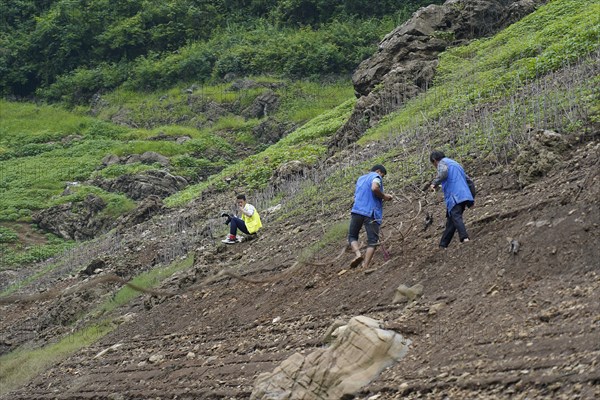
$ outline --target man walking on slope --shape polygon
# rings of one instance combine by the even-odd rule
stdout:
[[[386,175],[387,171],[383,165],[378,164],[372,167],[371,172],[358,178],[355,189],[354,202],[351,212],[351,219],[349,228],[348,239],[350,246],[355,253],[356,257],[350,264],[351,268],[357,267],[363,260],[358,241],[359,232],[364,225],[367,235],[367,248],[364,258],[364,267],[367,269],[375,251],[375,247],[379,244],[379,229],[382,222],[383,206],[383,201],[390,201],[393,197],[388,194],[384,194],[382,178]]]
[[[458,230],[460,242],[468,242],[469,239],[467,231],[463,221],[463,213],[466,207],[472,207],[474,203],[474,199],[470,189],[467,183],[468,178],[460,164],[449,158],[445,157],[444,153],[440,151],[433,151],[430,156],[430,161],[437,170],[437,175],[431,185],[431,190],[435,191],[437,187],[441,184],[447,209],[446,217],[447,215],[446,225],[439,246],[447,249],[455,233]]]
[[[262,226],[260,217],[254,206],[248,203],[247,203],[245,195],[241,194],[236,197],[238,210],[241,214],[241,219],[236,216],[223,215],[228,217],[226,223],[230,225],[230,234],[221,242],[228,244],[234,244],[241,240],[237,236],[237,231],[238,229],[246,234],[253,234],[259,230]]]

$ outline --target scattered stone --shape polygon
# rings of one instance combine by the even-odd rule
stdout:
[[[117,343],[99,352],[95,357],[94,355],[94,359],[101,357],[110,351],[116,350],[117,349],[122,346],[123,346],[123,343]]]
[[[412,301],[421,296],[424,288],[422,284],[417,284],[409,288],[406,285],[402,284],[396,290],[395,296],[392,302],[394,304],[408,301]]]
[[[165,360],[165,356],[163,354],[157,353],[158,354],[154,354],[149,357],[148,361],[155,364],[163,362]]]
[[[509,242],[509,253],[515,255],[519,252],[520,248],[520,244],[518,240],[514,239],[511,239]]]
[[[338,319],[334,321],[332,325],[328,328],[323,337],[323,343],[329,343],[335,339],[334,333],[334,331],[336,335],[340,332],[336,330],[340,327],[347,325],[347,321],[340,319]]]
[[[439,303],[437,303],[429,307],[428,314],[429,315],[435,315],[445,307],[447,305],[443,302]]]

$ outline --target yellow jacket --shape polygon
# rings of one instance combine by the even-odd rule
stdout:
[[[257,232],[262,226],[261,220],[259,214],[255,208],[250,204],[246,203],[244,207],[245,212],[252,213],[249,217],[246,213],[242,213],[242,219],[245,223],[248,230],[251,234]]]

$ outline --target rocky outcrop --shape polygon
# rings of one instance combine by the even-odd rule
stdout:
[[[270,180],[271,184],[275,187],[279,187],[286,181],[298,178],[299,177],[303,177],[307,174],[310,169],[310,166],[304,162],[299,160],[293,160],[280,165],[274,172]]]
[[[246,118],[261,118],[266,117],[274,113],[278,108],[280,102],[279,97],[276,93],[271,90],[269,90],[264,93],[260,95],[255,99],[251,105],[242,111],[242,115]]]
[[[541,178],[560,164],[562,153],[570,147],[563,135],[556,132],[548,130],[541,130],[534,133],[531,138],[520,147],[518,156],[515,162],[515,170],[518,175],[518,181],[521,186],[525,186],[534,182]]]
[[[438,62],[438,55],[449,47],[476,38],[489,36],[533,11],[543,0],[448,0],[442,5],[432,5],[420,9],[405,23],[390,33],[381,41],[377,53],[361,63],[352,77],[358,101],[350,118],[336,133],[329,144],[332,151],[344,147],[356,141],[367,129],[375,124],[384,116],[398,109],[408,100],[427,89],[432,83]]]
[[[294,130],[295,128],[294,124],[287,124],[279,122],[273,118],[269,118],[264,120],[255,127],[253,128],[252,132],[259,142],[265,144],[273,144],[277,142],[288,133]]]
[[[51,207],[36,213],[32,216],[32,220],[41,228],[65,239],[74,240],[85,240],[90,239],[109,228],[113,221],[107,216],[100,215],[100,213],[106,206],[105,200],[95,195],[89,194],[82,202],[70,202]]]
[[[337,338],[330,347],[319,349],[306,356],[296,353],[286,360],[272,372],[259,375],[255,383],[251,399],[303,399],[308,400],[339,399],[346,395],[351,395],[370,382],[384,369],[397,362],[405,356],[411,341],[392,331],[382,329],[377,321],[362,315],[351,319],[347,325],[338,327],[332,335]]]
[[[140,200],[152,195],[155,195],[162,199],[169,196],[186,187],[188,183],[186,179],[180,176],[175,176],[165,171],[159,170],[150,170],[134,175],[130,174],[121,176],[115,179],[109,180],[98,178],[94,179],[92,183],[97,186],[107,191],[123,193],[133,200]]]
[[[140,163],[149,165],[154,164],[158,164],[166,168],[170,163],[168,158],[158,153],[150,151],[148,151],[141,154],[133,154],[120,157],[112,154],[108,154],[102,159],[100,169],[101,169],[114,164],[127,164]]]
[[[159,196],[151,195],[141,201],[135,209],[120,217],[117,221],[117,230],[120,231],[143,222],[151,218],[162,211],[164,207],[162,200]]]

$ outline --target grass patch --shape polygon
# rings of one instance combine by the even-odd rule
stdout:
[[[306,262],[311,260],[321,251],[330,245],[341,242],[347,235],[349,221],[341,221],[329,225],[327,230],[318,241],[303,249],[299,256],[299,261]]]
[[[163,280],[176,272],[184,270],[193,266],[194,262],[194,255],[190,254],[185,259],[174,262],[167,267],[163,268],[156,268],[138,275],[129,282],[135,285],[144,288],[150,288],[155,286]],[[107,313],[128,302],[132,299],[142,294],[132,289],[127,286],[123,286],[112,298],[97,308],[92,314],[97,315],[101,315]]]
[[[29,246],[24,246],[20,243],[10,246],[4,244],[0,244],[0,271],[7,268],[12,268],[27,265],[46,260],[56,255],[60,254],[76,245],[74,241],[67,241],[57,237],[52,234],[47,234],[48,239],[48,243]]]
[[[18,349],[6,355],[0,356],[0,395],[7,393],[26,383],[52,365],[57,363],[84,347],[89,346],[116,328],[109,318],[100,322],[95,323],[63,338],[58,342],[36,349]],[[131,282],[136,285],[146,288],[153,287],[174,273],[192,267],[194,262],[194,257],[192,253],[184,259],[174,262],[166,268],[157,268],[137,276]],[[91,315],[101,315],[109,312],[127,303],[134,298],[140,295],[140,293],[124,286],[108,301],[99,306]],[[11,294],[13,290],[9,292],[5,291],[3,295]]]
[[[491,38],[476,40],[468,45],[450,49],[441,54],[433,87],[422,95],[406,103],[401,110],[384,118],[378,126],[370,130],[358,141],[362,144],[381,139],[393,132],[413,128],[445,115],[462,112],[484,102],[491,102],[516,92],[526,83],[585,57],[597,49],[600,41],[600,3],[589,0],[562,0],[550,2]]]
[[[92,344],[114,329],[114,325],[107,321],[86,328],[72,334],[62,339],[58,342],[38,349],[19,349],[6,355],[0,356],[0,395],[7,393],[19,387],[41,373],[50,366],[59,362],[82,348]]]

